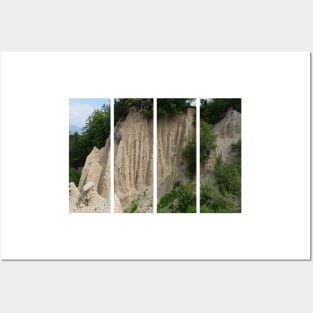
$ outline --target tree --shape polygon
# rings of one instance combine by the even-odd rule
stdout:
[[[173,98],[169,98],[165,99],[161,98],[157,100],[157,109],[158,117],[170,116],[174,116],[181,113],[185,112],[193,101],[195,100],[193,99]]]
[[[209,156],[211,151],[216,147],[216,135],[214,131],[214,129],[212,125],[205,122],[205,121],[201,120],[200,123],[200,162],[202,166],[207,160]]]
[[[81,166],[84,161],[83,159],[84,157],[83,147],[81,143],[80,136],[76,131],[74,134],[70,134],[69,139],[69,161],[70,167],[77,168]]]
[[[230,98],[228,99],[201,99],[200,113],[201,119],[205,121],[210,124],[215,124],[219,121],[224,118],[228,110],[231,108],[239,112],[241,112],[241,99],[237,98]]]
[[[147,119],[149,119],[153,117],[153,99],[147,98],[148,99],[138,98],[118,98],[114,100],[114,124],[121,120],[124,120],[128,114],[131,109],[142,112]]]
[[[100,110],[96,110],[89,116],[83,129],[82,137],[86,137],[83,140],[85,141],[88,147],[88,150],[91,150],[95,145],[98,149],[105,145],[105,142],[108,137],[110,133],[110,111],[109,107],[103,106]]]
[[[186,166],[187,176],[191,179],[195,177],[196,171],[196,140],[195,135],[192,140],[186,145],[182,151],[182,157],[185,162],[186,162]]]

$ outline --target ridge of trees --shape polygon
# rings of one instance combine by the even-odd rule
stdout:
[[[196,99],[184,98],[158,98],[157,101],[157,111],[158,117],[174,116],[181,113],[186,112],[186,111],[191,105],[191,103]]]
[[[124,120],[128,114],[131,109],[142,112],[147,119],[151,119],[153,116],[153,99],[147,98],[118,98],[114,100],[114,124],[121,120]],[[188,98],[157,98],[157,116],[159,117],[174,116],[181,113],[185,112],[191,105],[194,99]]]
[[[151,119],[153,116],[153,99],[151,98],[116,98],[118,99],[114,99],[114,126],[119,120],[124,120],[128,114],[130,110],[134,109],[134,110],[143,112],[144,116],[148,119]]]

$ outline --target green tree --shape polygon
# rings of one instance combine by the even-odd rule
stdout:
[[[110,111],[109,107],[103,106],[101,110],[96,110],[89,116],[83,129],[82,137],[86,137],[83,140],[87,146],[89,151],[94,147],[100,148],[105,145],[105,142],[108,137],[110,133]]]
[[[207,160],[209,156],[211,151],[216,147],[216,134],[215,134],[213,126],[202,120],[200,122],[200,162],[202,166]]]
[[[174,116],[181,113],[185,112],[194,100],[194,99],[174,98],[169,98],[165,99],[161,98],[157,98],[157,111],[158,117],[170,116]]]
[[[214,168],[214,174],[216,181],[218,187],[221,192],[228,192],[239,197],[241,193],[241,168],[239,163],[235,161],[229,162],[224,162],[220,156],[216,161]]]
[[[114,124],[121,120],[124,120],[132,108],[143,113],[146,118],[149,119],[153,117],[153,99],[149,98],[118,98],[114,100]]]
[[[69,169],[69,182],[74,182],[76,186],[78,186],[80,177],[80,174],[79,173],[75,168],[71,167]]]
[[[220,156],[216,159],[213,172],[213,176],[208,178],[207,182],[202,182],[200,188],[200,193],[201,213],[221,213],[226,212],[230,213],[235,212],[240,212],[241,208],[241,140],[240,140],[231,146],[231,150],[227,160],[223,160]]]
[[[196,139],[194,135],[193,138],[187,145],[186,145],[182,151],[182,157],[185,162],[186,162],[186,166],[187,176],[191,179],[195,177],[196,171]]]
[[[237,98],[228,98],[224,99],[201,99],[200,113],[201,119],[205,121],[210,124],[215,124],[219,121],[224,118],[228,110],[232,108],[233,109],[239,112],[241,112],[241,99]]]
[[[83,159],[84,157],[84,150],[83,146],[81,142],[81,137],[76,131],[74,134],[70,134],[69,139],[69,162],[71,167],[77,168],[81,166],[84,161]]]

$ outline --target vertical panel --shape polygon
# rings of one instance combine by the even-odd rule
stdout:
[[[114,132],[114,183],[115,213],[153,213],[153,169],[154,165],[153,160],[153,98],[119,98],[114,100],[115,127]]]

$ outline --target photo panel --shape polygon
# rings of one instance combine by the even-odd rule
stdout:
[[[241,99],[223,98],[215,99],[208,98],[204,99],[200,99],[200,213],[241,213]]]
[[[153,213],[153,98],[116,98],[114,101],[114,213]]]
[[[196,213],[196,100],[191,98],[158,98],[157,101],[157,195],[157,213]]]
[[[110,213],[110,99],[82,98],[69,99],[69,213]]]

